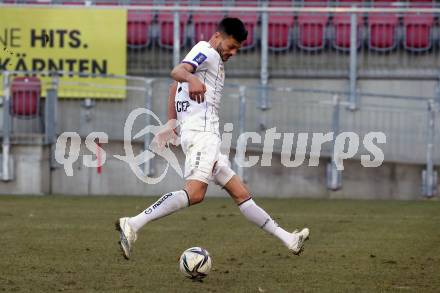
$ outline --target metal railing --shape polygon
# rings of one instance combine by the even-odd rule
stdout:
[[[158,6],[125,6],[131,14],[149,14],[143,18],[148,20],[148,37],[143,30],[130,29],[134,39],[149,39],[142,44],[129,44],[129,73],[146,76],[166,74],[199,39],[209,40],[211,29],[222,16],[231,15],[241,17],[245,22],[250,33],[248,40],[238,57],[232,59],[228,65],[229,76],[240,76],[259,77],[263,80],[272,77],[374,77],[419,78],[438,79],[439,41],[439,28],[434,17],[440,12],[440,8],[376,7],[264,7]],[[422,26],[421,34],[426,34],[428,38],[417,38],[406,28],[411,28],[411,17],[423,15],[432,20]],[[138,22],[131,22],[129,14],[129,26]]]
[[[245,143],[238,138],[243,130],[257,132],[264,138],[265,133],[275,127],[277,132],[282,134],[281,139],[274,141],[274,151],[282,154],[283,140],[283,135],[289,133],[295,137],[291,157],[295,156],[295,146],[299,134],[308,135],[307,147],[304,156],[309,159],[313,157],[330,158],[327,170],[327,187],[335,191],[342,186],[342,172],[336,168],[335,159],[335,138],[340,133],[352,132],[358,136],[360,141],[359,151],[350,159],[360,161],[361,156],[370,155],[363,142],[367,134],[373,132],[382,132],[386,138],[386,143],[378,144],[383,153],[384,162],[390,162],[410,164],[422,164],[426,166],[422,173],[422,189],[424,195],[431,196],[436,193],[437,175],[434,167],[440,165],[440,153],[438,149],[440,142],[440,137],[437,133],[440,126],[440,101],[429,97],[401,96],[362,92],[358,92],[361,102],[357,111],[352,111],[352,104],[346,101],[351,92],[345,91],[313,90],[305,88],[282,87],[240,86],[241,92],[235,95],[235,99],[223,101],[223,105],[231,104],[221,114],[227,117],[224,121],[233,121],[240,126],[237,134],[238,150],[245,148],[239,143]],[[314,154],[311,149],[313,133],[333,134],[333,139],[323,144],[320,153]],[[246,150],[251,151],[261,152],[263,146],[259,144],[246,144]],[[269,102],[260,100],[259,94],[264,88],[271,98]],[[236,165],[239,174],[246,178],[246,168],[241,168]],[[238,107],[239,116],[235,120],[232,116],[238,114],[228,109]],[[241,156],[238,160],[244,160]],[[309,163],[306,158],[305,164]]]
[[[249,6],[232,6],[226,1],[201,2],[196,6],[191,0],[169,5],[162,1],[118,2],[119,6],[111,5],[101,5],[92,1],[81,9],[127,9],[127,73],[131,75],[154,78],[168,76],[170,71],[199,40],[208,40],[214,30],[216,24],[223,16],[234,16],[242,18],[249,32],[249,38],[240,53],[226,64],[228,77],[257,77],[262,85],[268,85],[271,78],[341,78],[349,80],[348,88],[350,101],[356,101],[359,78],[390,78],[439,80],[440,72],[440,28],[437,18],[440,13],[440,5],[428,4],[418,4],[412,7],[410,2],[398,2],[393,6],[375,6],[369,3],[364,6],[337,6],[351,4],[332,2],[310,4],[293,2],[281,3],[260,1],[250,2]],[[52,3],[50,7],[63,7],[70,10],[74,5],[59,5]],[[243,5],[241,1],[234,5]]]
[[[264,136],[269,129],[275,127],[278,133],[292,133],[296,136],[300,133],[307,133],[310,137],[315,133],[326,133],[355,132],[361,139],[370,131],[380,131],[386,135],[386,143],[380,146],[384,154],[385,162],[426,165],[423,175],[423,189],[425,195],[431,196],[435,193],[436,177],[435,166],[440,165],[440,136],[436,134],[440,128],[439,101],[429,97],[400,96],[359,92],[360,101],[358,105],[358,111],[351,111],[352,104],[346,100],[351,92],[288,87],[226,84],[220,115],[222,121],[232,123],[232,147],[240,154],[244,147],[239,137],[242,133],[252,131]],[[52,149],[52,164],[53,160],[54,143],[62,132],[77,132],[83,140],[92,132],[104,132],[108,134],[108,139],[117,145],[123,143],[126,138],[124,131],[124,124],[129,114],[138,107],[143,107],[153,111],[164,124],[166,120],[168,81],[161,79],[156,80],[136,77],[122,77],[108,76],[109,79],[126,79],[126,86],[119,88],[112,87],[108,83],[90,82],[77,83],[82,87],[83,99],[57,98],[62,90],[65,94],[70,90],[77,95],[77,88],[70,82],[60,81],[57,75],[53,75],[42,102],[44,127],[42,131],[37,132],[38,140],[32,127],[22,128],[28,131],[17,132],[14,127],[11,103],[16,102],[11,89],[12,73],[3,72],[3,103],[0,109],[3,115],[2,138],[2,179],[11,181],[10,164],[7,159],[12,145],[27,143],[48,144]],[[310,139],[305,156],[311,157],[318,155],[329,160],[328,185],[329,189],[339,189],[341,182],[342,174],[334,164],[334,140],[324,144],[319,154],[311,154]],[[138,153],[147,150],[151,139],[149,135],[132,140]],[[148,125],[158,124],[148,117],[136,120],[132,132],[132,136]],[[95,94],[117,90],[126,93],[125,99],[104,99]],[[143,171],[147,174],[154,173],[154,160],[146,162]],[[246,150],[260,152],[264,149],[262,144],[248,144]],[[276,140],[274,144],[274,153],[282,154],[282,140]],[[352,159],[359,160],[360,156],[370,154],[361,144],[359,151]],[[237,172],[246,178],[246,169],[235,164]],[[42,74],[33,72],[34,77]],[[224,129],[222,123],[220,131]]]
[[[51,149],[50,163],[52,167],[56,166],[54,159],[54,146],[59,135],[66,131],[74,131],[84,138],[92,132],[105,132],[109,134],[110,140],[124,140],[123,127],[125,120],[130,112],[137,107],[151,107],[152,101],[151,85],[153,80],[148,78],[124,76],[93,76],[89,74],[74,72],[36,72],[2,71],[0,75],[2,79],[3,92],[1,96],[0,115],[2,119],[0,123],[0,134],[2,138],[2,180],[13,180],[11,169],[10,150],[12,145],[48,145]],[[64,76],[96,77],[91,81],[70,81],[59,77]],[[143,120],[135,123],[134,130],[139,130],[151,122]],[[149,145],[147,136],[133,141],[146,147]],[[123,81],[123,85],[112,85],[110,80]],[[163,115],[161,119],[166,119]]]
[[[425,6],[421,3],[414,7],[405,2],[396,2],[394,6],[382,7],[369,4],[350,7],[337,5],[351,5],[346,3],[328,2],[329,6],[311,7],[317,3],[306,4],[293,2],[276,5],[271,2],[250,2],[249,6],[230,6],[227,1],[202,2],[199,6],[190,1],[165,5],[151,5],[162,1],[131,2],[122,2],[117,6],[104,2],[105,6],[90,1],[90,5],[82,6],[82,9],[127,9],[127,41],[128,53],[127,62],[129,74],[153,77],[168,76],[169,70],[182,59],[192,46],[200,40],[208,40],[217,22],[224,16],[233,16],[242,18],[249,32],[249,38],[240,53],[227,64],[228,76],[251,77],[259,77],[262,84],[266,84],[269,78],[312,77],[348,78],[352,80],[359,78],[395,78],[438,79],[440,60],[439,56],[440,40],[440,29],[437,18],[440,13],[440,5]],[[49,7],[75,8],[74,5],[61,5],[54,1]],[[24,9],[29,6],[40,6],[42,5],[21,5]],[[0,7],[12,5],[0,3]],[[238,2],[234,5],[244,5]]]
[[[440,28],[435,18],[440,12],[440,8],[415,7],[277,7],[263,5],[258,7],[184,7],[174,6],[128,7],[130,13],[141,12],[152,13],[149,27],[150,41],[144,46],[129,46],[128,56],[128,74],[157,77],[167,75],[172,67],[177,64],[198,40],[208,40],[210,36],[207,32],[212,31],[212,26],[223,16],[230,15],[242,17],[249,31],[249,39],[238,55],[230,60],[226,66],[229,77],[258,77],[262,86],[268,85],[271,78],[342,78],[348,80],[349,99],[355,109],[357,96],[358,82],[359,78],[374,78],[439,80],[440,56]],[[168,38],[168,43],[172,35],[172,47],[163,46],[164,39]],[[173,16],[168,23],[162,20],[167,14]],[[427,21],[420,23],[420,16],[425,16]]]

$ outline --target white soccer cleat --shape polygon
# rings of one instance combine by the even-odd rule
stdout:
[[[296,230],[292,232],[293,237],[293,241],[292,242],[288,247],[293,253],[293,254],[297,255],[301,254],[304,249],[304,244],[306,240],[308,240],[310,232],[308,228],[305,228],[300,231]]]
[[[119,243],[122,251],[125,258],[128,259],[130,258],[130,255],[133,245],[137,238],[137,234],[136,233],[131,227],[129,224],[129,217],[123,217],[125,218],[120,218],[116,223],[116,228],[120,233],[120,239]]]

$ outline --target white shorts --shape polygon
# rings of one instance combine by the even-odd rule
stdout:
[[[187,130],[182,132],[181,137],[181,141],[182,149],[186,157],[185,162],[185,169],[184,176],[186,180],[196,180],[204,182],[208,184],[210,180],[223,187],[235,174],[231,167],[227,156],[220,153],[221,140],[219,136],[211,132],[204,132]]]

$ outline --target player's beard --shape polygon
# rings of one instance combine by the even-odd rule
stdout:
[[[228,60],[230,56],[226,58],[224,55],[224,51],[222,46],[222,42],[220,42],[216,49],[220,56],[223,62],[229,61]]]

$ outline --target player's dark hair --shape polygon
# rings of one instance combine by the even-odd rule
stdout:
[[[225,17],[218,25],[217,28],[218,33],[219,32],[225,34],[228,36],[232,36],[235,40],[241,43],[247,39],[248,32],[245,27],[243,23],[240,19],[236,18]]]

